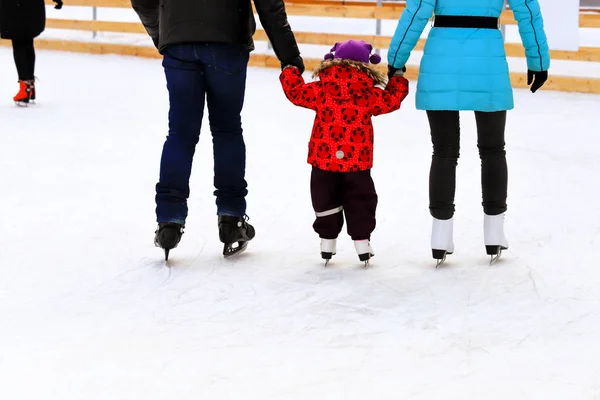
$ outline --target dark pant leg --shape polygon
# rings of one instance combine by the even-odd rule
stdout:
[[[478,135],[478,145],[481,162],[481,179],[483,203],[484,212],[489,215],[497,215],[507,211],[507,205],[506,203],[507,197],[508,173],[505,149],[505,139],[506,111],[498,112],[475,112]]]
[[[370,170],[363,171],[343,173],[344,191],[344,211],[346,219],[348,233],[353,240],[360,240],[369,239],[376,226],[376,210],[378,199],[373,180],[372,179]]]
[[[342,208],[343,204],[343,173],[334,172],[321,170],[313,167],[311,174],[311,180],[310,184],[312,203],[316,214],[316,218],[313,226],[314,230],[318,233],[320,238],[329,239],[333,239],[337,238],[342,229],[344,221]]]
[[[460,139],[460,120],[458,111],[427,111],[430,127],[433,146],[433,154],[430,172],[429,185],[430,212],[432,216],[438,219],[446,220],[453,217],[455,209],[454,200],[455,196],[456,176],[456,169],[459,157]]]
[[[160,180],[156,186],[157,222],[170,222],[185,223],[188,211],[187,202],[190,193],[189,182],[196,145],[199,139],[205,101],[205,85],[204,66],[195,58],[194,45],[176,45],[168,48],[165,53],[163,61],[169,94],[170,107],[169,114],[169,133],[163,148],[160,169]]]
[[[241,121],[241,113],[243,106],[245,94],[247,67],[249,56],[248,49],[244,45],[214,44],[198,44],[196,47],[200,58],[206,61],[205,75],[210,126],[213,139],[214,169],[214,181],[217,210],[218,215],[244,216],[246,212],[247,183],[245,179],[246,152]]]
[[[34,44],[34,39],[18,39],[12,40],[13,54],[19,78],[19,80],[34,80],[35,55]]]
[[[34,45],[34,40],[32,39],[27,47],[28,61],[28,73],[31,78],[31,80],[35,80],[35,69],[36,57]]]

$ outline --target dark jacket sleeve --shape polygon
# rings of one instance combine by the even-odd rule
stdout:
[[[283,0],[253,0],[261,23],[264,28],[278,58],[281,62],[288,61],[298,57],[300,53],[293,33],[288,22],[284,2]]]
[[[155,44],[158,46],[159,32],[159,0],[131,0],[131,3],[134,10],[138,15],[143,25]]]

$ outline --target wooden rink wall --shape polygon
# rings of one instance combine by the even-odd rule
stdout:
[[[398,20],[404,8],[404,4],[394,3],[385,3],[379,7],[373,2],[364,1],[344,2],[337,0],[288,0],[286,4],[287,15],[341,18],[381,19]],[[37,38],[35,48],[95,54],[114,54],[154,58],[159,58],[160,54],[152,47],[136,45],[109,43],[97,41],[81,41]],[[141,23],[84,20],[48,19],[46,24],[48,28],[98,32],[133,33],[146,33]],[[559,76],[551,73],[548,81],[542,89],[572,92],[600,94],[600,78],[580,76]],[[600,47],[580,47],[578,51],[551,51],[551,59],[558,60],[593,62],[600,62]],[[298,44],[330,45],[349,38],[349,34],[337,34],[294,31]],[[82,6],[104,8],[131,8],[130,0],[70,0],[65,6]],[[580,10],[580,27],[600,29],[600,10]],[[279,68],[280,64],[275,56],[252,53],[250,60],[250,66]],[[364,35],[352,35],[353,39],[369,41],[376,48],[387,48],[391,40],[390,36]],[[507,57],[525,57],[524,49],[520,43],[505,43]],[[514,88],[527,88],[525,73],[511,73],[511,81]],[[503,25],[516,25],[512,12],[507,9],[502,15],[500,21]],[[321,59],[304,58],[306,69],[313,69],[320,63]],[[412,65],[408,70],[406,76],[409,80],[416,80],[418,76],[418,68]],[[267,41],[267,34],[262,30],[258,30],[253,38],[258,41]],[[420,40],[415,50],[423,50],[424,40]],[[10,46],[10,42],[2,40],[0,44]],[[45,0],[48,5],[55,4],[50,0]],[[386,69],[388,65],[382,64],[379,68]]]

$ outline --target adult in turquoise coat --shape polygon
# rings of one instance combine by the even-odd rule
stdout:
[[[430,174],[430,211],[433,217],[431,245],[434,258],[441,262],[454,251],[453,226],[456,165],[459,157],[459,144],[460,132],[459,111],[474,111],[478,129],[478,146],[482,163],[482,183],[484,218],[484,240],[487,253],[495,259],[509,246],[503,231],[508,179],[504,138],[506,111],[514,107],[512,90],[502,34],[498,27],[498,20],[504,8],[504,0],[408,0],[388,51],[388,63],[391,72],[403,68],[429,20],[434,15],[434,24],[426,40],[417,86],[416,109],[427,110],[434,150]],[[536,91],[547,81],[550,58],[540,7],[537,0],[507,0],[514,14],[525,49],[528,68],[528,84],[532,84],[531,91]]]

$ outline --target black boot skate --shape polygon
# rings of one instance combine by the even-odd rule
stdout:
[[[219,238],[224,244],[223,255],[227,258],[240,254],[245,251],[248,242],[253,239],[255,235],[255,228],[247,222],[247,217],[223,216],[218,217]]]
[[[155,232],[155,238],[154,240],[155,246],[164,249],[165,255],[165,259],[167,262],[170,250],[176,248],[178,245],[184,232],[184,225],[177,223],[168,222],[166,223],[159,223],[156,231]]]

